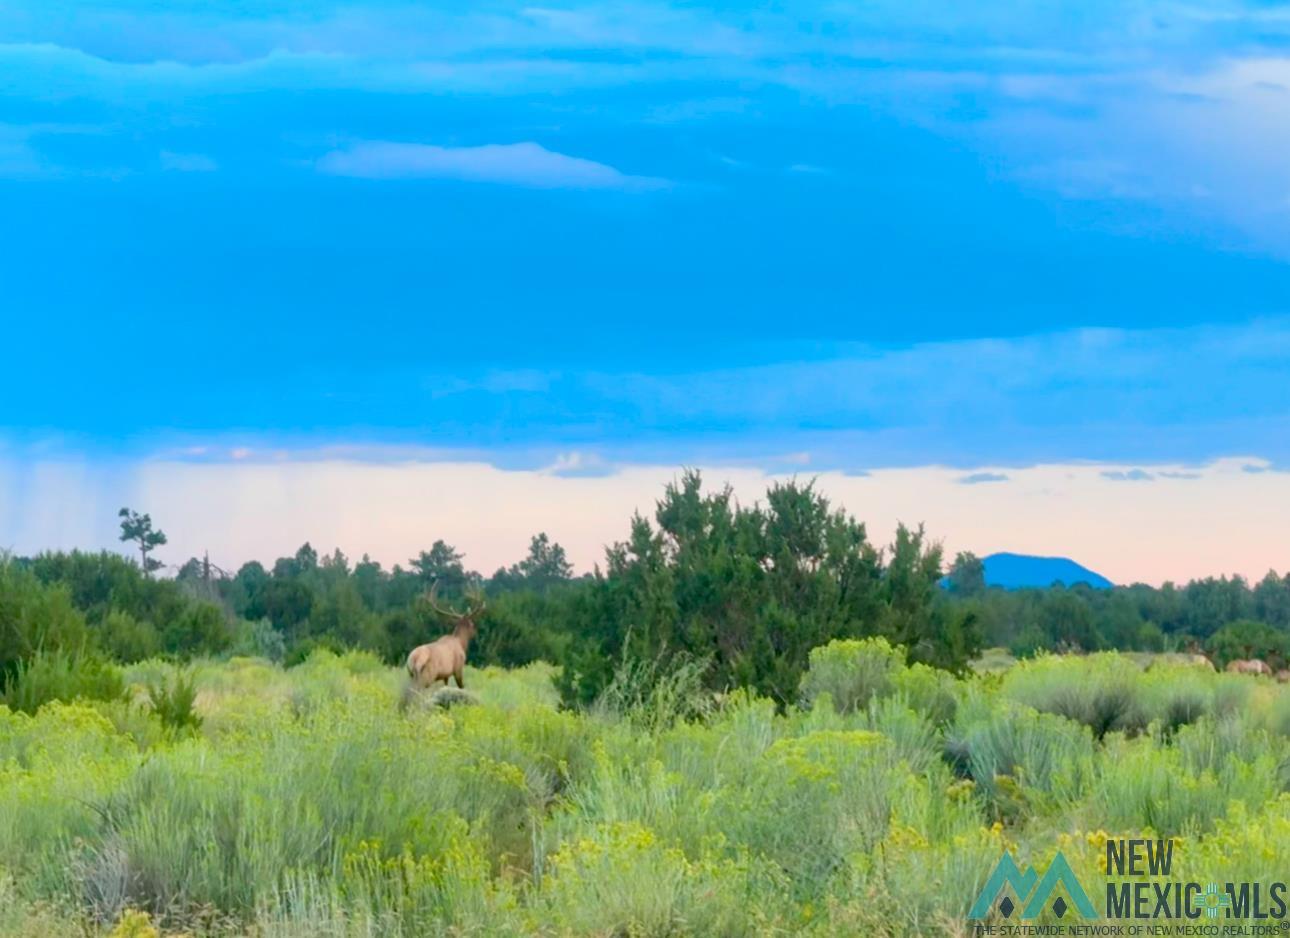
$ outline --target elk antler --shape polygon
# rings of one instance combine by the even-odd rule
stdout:
[[[437,580],[424,595],[426,601],[433,611],[446,618],[455,619],[461,619],[465,615],[449,607],[440,606],[436,601],[438,585]]]
[[[424,595],[424,599],[433,611],[446,618],[457,620],[476,617],[482,613],[486,607],[486,601],[483,591],[476,586],[466,592],[467,606],[465,612],[460,612],[450,607],[440,606],[437,601],[437,594],[438,584],[436,581]]]

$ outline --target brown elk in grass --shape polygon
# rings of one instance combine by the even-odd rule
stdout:
[[[411,681],[410,691],[421,691],[442,680],[446,687],[450,677],[455,678],[458,688],[464,687],[463,674],[469,644],[477,632],[476,619],[484,612],[485,604],[482,594],[477,592],[470,596],[464,612],[441,606],[436,602],[436,591],[433,587],[425,598],[433,611],[453,624],[453,631],[429,643],[421,645],[412,650],[407,659],[407,667]]]
[[[1228,663],[1225,670],[1230,673],[1236,673],[1258,675],[1269,675],[1273,673],[1271,667],[1261,660],[1255,659],[1237,659]]]

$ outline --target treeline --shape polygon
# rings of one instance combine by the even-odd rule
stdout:
[[[761,504],[739,505],[728,490],[705,492],[697,472],[668,487],[651,518],[633,517],[626,540],[608,547],[604,563],[591,574],[575,578],[562,548],[542,533],[532,539],[526,558],[487,576],[466,568],[464,555],[442,541],[390,570],[365,556],[356,562],[337,551],[320,555],[309,543],[268,567],[252,560],[233,572],[194,557],[173,578],[150,575],[160,562],[151,554],[167,542],[148,516],[122,510],[122,536],[140,549],[139,562],[111,553],[52,553],[0,562],[0,668],[7,682],[38,651],[61,650],[129,662],[154,656],[259,655],[293,665],[318,648],[367,648],[393,664],[444,628],[425,596],[433,586],[441,602],[460,602],[468,591],[482,590],[489,600],[471,655],[472,663],[514,666],[541,658],[560,664],[559,687],[568,702],[587,702],[602,693],[624,661],[643,662],[660,673],[681,663],[700,668],[713,689],[746,686],[785,702],[795,699],[809,650],[836,638],[882,636],[907,649],[910,660],[960,671],[985,647],[1002,646],[1021,656],[1044,650],[1206,650],[1221,664],[1232,657],[1260,657],[1280,667],[1290,650],[1290,578],[1271,574],[1252,587],[1240,578],[1204,579],[1179,587],[986,589],[979,559],[961,553],[950,565],[921,529],[899,528],[891,545],[875,546],[862,523],[834,507],[810,484],[774,484]]]
[[[987,646],[1006,648],[1018,656],[1027,657],[1044,650],[1069,651],[1126,650],[1206,653],[1221,667],[1234,658],[1260,658],[1279,668],[1290,661],[1290,576],[1270,571],[1252,587],[1243,577],[1207,577],[1179,586],[1169,582],[1158,588],[1140,584],[1099,590],[1084,584],[1009,591],[985,588],[978,559],[970,555],[960,554],[947,577],[946,586],[977,617]]]

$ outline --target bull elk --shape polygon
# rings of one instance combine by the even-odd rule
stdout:
[[[484,612],[485,604],[482,593],[476,592],[469,596],[466,610],[461,612],[439,605],[436,600],[436,588],[432,587],[425,598],[433,611],[453,624],[452,632],[426,644],[414,648],[408,656],[407,667],[411,681],[411,690],[423,690],[442,680],[447,687],[450,676],[455,678],[458,688],[464,687],[463,674],[469,644],[477,631],[476,619]]]

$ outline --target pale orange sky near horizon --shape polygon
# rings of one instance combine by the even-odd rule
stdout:
[[[598,476],[569,476],[553,470],[503,470],[485,463],[428,461],[379,462],[326,458],[259,462],[242,452],[229,461],[207,462],[149,459],[111,469],[75,459],[0,466],[0,547],[23,555],[44,549],[103,548],[118,550],[116,510],[124,504],[150,513],[170,539],[158,556],[171,565],[208,550],[213,562],[231,569],[252,558],[268,564],[308,541],[321,553],[338,547],[353,560],[367,553],[387,566],[406,561],[440,537],[464,552],[467,566],[487,574],[522,557],[532,534],[542,530],[563,545],[579,572],[602,561],[605,544],[625,537],[633,510],[650,513],[665,484],[681,474],[672,466],[628,465]],[[924,525],[951,558],[957,550],[1067,556],[1119,583],[1165,581],[1234,573],[1258,580],[1270,569],[1290,570],[1290,473],[1273,470],[1259,459],[1229,458],[1201,466],[1082,463],[1008,467],[882,469],[863,476],[800,469],[798,479],[816,478],[819,489],[866,524],[872,541],[887,544],[898,522]],[[760,500],[771,481],[790,477],[745,467],[719,466],[702,469],[708,486],[729,483],[741,502]]]

